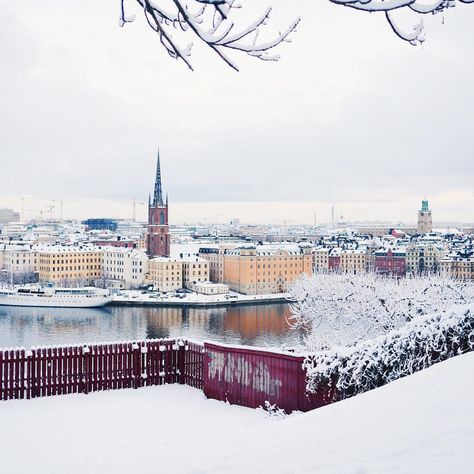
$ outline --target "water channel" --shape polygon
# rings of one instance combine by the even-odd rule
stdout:
[[[207,340],[252,346],[267,347],[296,346],[301,340],[302,334],[289,328],[287,318],[291,315],[288,304],[267,304],[262,305],[203,308],[124,307],[108,307],[97,309],[31,308],[0,306],[0,347],[22,347],[29,348],[33,346],[131,340],[170,337],[184,337],[199,341]]]

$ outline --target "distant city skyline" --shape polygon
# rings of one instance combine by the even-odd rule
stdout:
[[[363,202],[341,203],[276,201],[218,202],[175,202],[170,198],[170,225],[177,225],[187,223],[194,224],[198,223],[209,224],[230,222],[233,218],[239,218],[242,224],[314,224],[314,212],[318,224],[331,224],[331,206],[335,205],[335,220],[349,222],[379,222],[416,224],[418,211],[425,196],[419,195],[407,195],[402,199],[391,201],[376,200]],[[134,211],[133,200],[121,200],[93,198],[71,198],[63,197],[63,208],[64,218],[81,220],[91,217],[106,217],[126,219],[132,219]],[[433,221],[435,228],[438,223],[453,223],[474,224],[474,216],[471,211],[474,207],[474,193],[460,193],[448,195],[427,196],[433,213]],[[60,219],[60,198],[51,199],[33,196],[25,199],[25,209],[26,219],[40,218],[40,208],[45,219]],[[135,215],[137,221],[147,222],[147,197],[135,200]],[[0,196],[0,207],[9,207],[21,213],[20,196]],[[54,205],[51,215],[49,205]]]

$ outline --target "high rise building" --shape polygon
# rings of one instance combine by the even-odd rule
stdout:
[[[418,224],[417,229],[419,234],[424,234],[428,233],[432,231],[432,216],[431,211],[429,208],[428,200],[424,199],[422,202],[422,208],[418,212]]]
[[[168,220],[168,196],[164,202],[161,177],[160,156],[158,151],[155,183],[153,199],[149,198],[148,211],[147,252],[150,258],[161,256],[170,256],[170,236]]]

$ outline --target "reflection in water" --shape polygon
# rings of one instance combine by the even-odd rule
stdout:
[[[297,345],[301,340],[301,335],[288,327],[289,306],[285,304],[270,304],[272,305],[236,306],[225,308],[174,308],[130,307],[110,307],[95,309],[0,307],[0,347],[48,345],[171,337],[181,336],[199,341],[208,340],[247,345],[266,346]]]

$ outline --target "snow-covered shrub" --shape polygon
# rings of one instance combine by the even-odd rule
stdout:
[[[450,279],[438,276],[410,277],[399,279],[380,276],[373,273],[348,274],[334,273],[323,273],[310,276],[305,275],[294,284],[290,290],[292,300],[290,324],[296,329],[305,329],[305,346],[311,350],[320,350],[342,345],[352,345],[378,336],[401,327],[414,318],[435,312],[445,312],[457,304],[468,304],[474,302],[474,284]]]
[[[474,350],[474,304],[469,305],[456,306],[447,312],[439,312],[417,318],[402,327],[387,334],[351,347],[334,348],[306,357],[304,364],[307,374],[307,391],[315,393],[322,388],[327,391],[329,387],[335,388],[335,399],[346,398],[375,388],[428,367],[436,363],[465,352]]]

